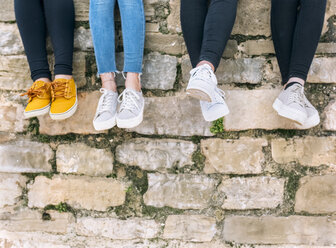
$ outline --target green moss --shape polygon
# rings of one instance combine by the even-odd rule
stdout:
[[[214,134],[223,133],[224,131],[223,118],[220,118],[212,122],[212,126],[210,128],[210,132]]]
[[[133,185],[142,195],[148,190],[148,186],[147,173],[136,167],[129,167],[127,168],[126,169],[126,174],[128,178],[132,181]]]
[[[39,122],[38,118],[34,117],[29,119],[29,123],[27,128],[27,132],[32,134],[34,135],[38,135],[39,133]]]
[[[157,219],[164,218],[169,215],[176,215],[181,214],[185,211],[180,209],[176,209],[169,207],[158,208],[151,206],[147,206],[146,204],[143,208],[142,214],[151,218]]]
[[[60,202],[59,204],[55,205],[47,205],[44,209],[44,211],[51,210],[56,210],[61,213],[64,212],[73,212],[73,209],[68,204],[64,202]]]

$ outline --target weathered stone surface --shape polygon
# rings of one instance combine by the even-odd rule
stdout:
[[[218,68],[216,72],[217,79],[219,84],[228,83],[248,83],[255,84],[259,83],[262,79],[263,75],[263,66],[266,61],[264,58],[239,58],[237,59],[222,59]],[[188,82],[190,76],[189,72],[191,69],[191,65],[188,56],[184,56],[182,60],[182,67],[183,81]]]
[[[15,102],[10,101],[7,99],[0,96],[0,120],[1,118],[0,127],[0,131],[7,132],[23,132],[29,121],[24,119],[23,114],[24,109],[22,105]]]
[[[182,31],[181,25],[180,22],[180,0],[171,0],[170,2],[169,0],[170,8],[170,13],[167,19],[167,24],[168,30],[172,33],[181,33]]]
[[[205,176],[184,174],[180,175],[170,174],[157,174],[148,174],[148,191],[144,194],[144,200],[145,204],[157,207],[162,207],[166,206],[183,209],[202,209],[208,207],[218,181],[214,179]]]
[[[176,79],[177,67],[177,61],[176,57],[171,56],[167,55],[162,55],[158,53],[150,53],[144,57],[144,62],[143,74],[141,79],[144,88],[151,89],[163,89],[165,90],[173,88]]]
[[[309,82],[316,83],[336,83],[336,58],[314,58],[312,65],[310,69],[307,81]]]
[[[226,91],[226,101],[231,113],[224,118],[224,126],[225,130],[230,131],[253,129],[264,129],[268,130],[273,129],[300,129],[293,122],[278,115],[272,107],[274,101],[280,92],[280,89],[258,89],[254,90],[230,90]]]
[[[30,141],[26,140],[19,140],[6,143],[0,145],[0,172],[12,172],[16,173],[27,172],[48,172],[52,170],[49,160],[53,158],[54,154],[49,145]]]
[[[331,54],[335,53],[336,49],[336,43],[320,43],[318,44],[317,53],[320,54],[331,53]]]
[[[316,137],[308,136],[303,138],[296,138],[287,140],[283,139],[276,139],[272,140],[272,155],[274,160],[278,163],[288,163],[294,161],[304,166],[316,166],[323,165],[336,166],[336,137]]]
[[[186,96],[182,96],[180,97],[176,96],[174,97],[154,97],[146,98],[145,101],[144,120],[139,126],[130,130],[143,134],[177,135],[182,136],[189,136],[196,135],[211,136],[210,127],[212,123],[205,122],[200,109],[199,102]]]
[[[76,225],[76,233],[79,235],[98,237],[105,237],[113,239],[121,240],[134,239],[147,239],[156,238],[161,229],[161,225],[153,220],[139,219],[138,218],[134,219],[121,220],[113,218],[95,218],[87,217],[85,218],[78,218]]]
[[[276,244],[296,244],[319,245],[333,245],[336,241],[336,221],[329,217],[311,217],[301,216],[279,217],[268,216],[258,217],[235,216],[225,218],[224,224],[223,237],[225,241],[241,243]]]
[[[201,141],[201,146],[202,152],[206,158],[205,167],[204,169],[205,173],[213,173],[236,174],[257,174],[262,172],[262,164],[264,163],[265,159],[262,148],[268,144],[267,140],[263,139],[258,139],[246,138],[244,137],[238,140],[209,139]]]
[[[60,233],[64,234],[67,233],[70,223],[74,221],[74,219],[71,213],[60,213],[56,211],[52,210],[45,211],[50,216],[50,220],[44,221],[40,212],[34,210],[24,209],[19,212],[12,215],[6,216],[6,218],[0,220],[0,229],[15,232],[37,232],[39,231],[51,233]]]
[[[158,52],[154,52],[148,54],[144,56],[143,67],[143,73],[141,77],[142,88],[149,89],[160,89],[164,90],[173,89],[176,78],[177,68],[177,58],[173,56],[167,55],[162,55]],[[117,67],[119,71],[123,71],[123,67],[124,59],[123,53],[116,53],[116,61]],[[125,80],[121,74],[117,74],[117,86],[125,86]]]
[[[174,239],[188,241],[200,242],[204,242],[211,241],[216,233],[216,222],[215,218],[199,215],[170,215],[167,219],[165,225],[163,236],[164,239]]]
[[[324,111],[324,113],[323,113],[325,118],[324,121],[323,126],[325,130],[336,131],[336,100],[332,101],[331,101]]]
[[[236,21],[233,30],[232,34],[253,35],[253,36],[260,35],[269,36],[271,35],[270,26],[270,10],[271,2],[267,0],[252,1],[250,0],[242,0],[238,2],[238,7]]]
[[[12,55],[10,56],[0,56],[0,89],[11,90],[26,90],[31,86],[32,82],[30,78],[30,73],[26,57],[25,55]]]
[[[1,1],[0,16],[0,21],[11,21],[15,20],[14,11],[14,1],[10,0],[3,0]]]
[[[0,174],[0,208],[4,208],[8,206],[12,206],[16,204],[18,202],[18,198],[22,195],[23,186],[24,188],[27,180],[27,178],[21,175],[17,174]]]
[[[323,176],[312,176],[314,177],[306,176],[300,180],[300,186],[296,194],[295,201],[295,211],[300,212],[302,211],[317,214],[322,213],[331,213],[336,212],[336,175],[327,175]]]
[[[5,55],[12,55],[16,54],[21,53],[24,51],[19,32],[16,24],[8,24],[0,23],[0,54]]]
[[[176,55],[185,54],[186,52],[186,48],[185,46],[183,37],[179,35],[166,34],[158,33],[147,33],[146,35],[145,48],[150,50],[153,51],[163,52],[164,53]]]
[[[116,159],[121,163],[133,166],[138,166],[144,170],[155,171],[153,170],[161,171],[165,171],[175,166],[181,168],[186,165],[190,165],[193,163],[192,158],[192,154],[197,150],[197,146],[191,142],[169,139],[161,139],[155,140],[149,139],[139,138],[137,139],[130,140],[118,146],[116,150]]]
[[[179,241],[177,240],[171,240],[168,245],[167,248],[230,248],[231,246],[221,241],[204,242],[200,243]]]
[[[59,145],[56,154],[56,158],[57,170],[62,173],[83,174],[93,176],[102,176],[111,174],[113,169],[113,155],[110,150],[102,149],[98,149],[90,147],[84,144]]]
[[[224,179],[218,189],[225,194],[224,204],[223,202],[222,208],[227,209],[254,209],[271,208],[275,208],[279,205],[282,204],[284,192],[284,184],[285,180],[272,177],[253,177],[245,178],[237,177],[239,178]]]
[[[78,133],[83,134],[96,133],[100,133],[94,129],[92,122],[93,117],[94,117],[99,98],[101,94],[97,91],[94,92],[84,92],[78,93],[78,108],[75,114],[71,118],[61,121],[56,122],[51,120],[49,116],[45,116],[39,117],[40,129],[39,128],[40,133],[44,134],[53,135],[60,135],[70,133]]]
[[[76,21],[88,21],[89,19],[89,0],[74,0],[75,12],[75,17]]]
[[[42,208],[50,204],[56,205],[61,202],[65,202],[75,208],[82,208],[90,210],[105,211],[108,207],[122,205],[125,200],[125,185],[118,181],[111,178],[96,178],[84,176],[66,176],[62,175],[56,176],[50,179],[43,176],[36,177],[33,184],[29,185],[28,200],[28,207],[37,207]]]
[[[245,42],[244,42],[240,45],[240,49],[245,53],[249,55],[260,55],[275,54],[274,48],[272,40],[267,40],[261,39],[259,40],[249,40]]]
[[[79,28],[75,30],[74,37],[74,47],[78,49],[84,50],[84,51],[93,49],[93,43],[90,29],[86,29],[83,27],[79,27]]]

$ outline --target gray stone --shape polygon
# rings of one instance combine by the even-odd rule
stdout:
[[[153,220],[140,219],[138,218],[123,220],[112,218],[99,218],[86,217],[77,219],[76,227],[76,231],[77,235],[89,236],[96,237],[104,237],[112,239],[120,240],[137,239],[149,239],[156,238],[161,229],[161,225]]]
[[[158,33],[147,33],[146,35],[145,48],[148,49],[152,51],[156,51],[174,55],[186,54],[186,48],[185,46],[183,37],[179,35],[166,34]]]
[[[313,83],[335,83],[336,81],[336,58],[316,58],[318,57],[314,58],[314,59],[309,72],[307,81]]]
[[[223,202],[222,208],[227,209],[256,209],[271,208],[275,208],[283,202],[284,186],[285,180],[272,177],[255,177],[245,178],[237,177],[239,178],[224,179],[219,187],[219,191],[223,192],[225,195],[224,204]]]
[[[204,169],[205,173],[213,173],[236,174],[257,174],[262,172],[262,166],[265,160],[262,148],[268,144],[266,139],[255,139],[243,137],[241,139],[237,140],[209,139],[201,141],[201,146],[202,152],[206,158],[205,167]]]
[[[323,124],[324,129],[327,130],[332,131],[336,131],[336,100],[332,100],[325,109],[323,113],[323,114],[325,118]]]
[[[22,194],[23,189],[25,186],[27,179],[27,178],[21,175],[17,174],[9,174],[5,173],[7,174],[0,174],[0,209],[10,206],[12,206],[16,204],[19,200],[19,198]]]
[[[21,53],[25,52],[24,51],[19,32],[16,24],[8,24],[0,23],[0,54],[3,55],[13,55]]]
[[[223,237],[225,241],[230,242],[257,244],[296,244],[319,245],[332,245],[336,243],[336,221],[331,217],[319,217],[297,216],[283,217],[265,216],[259,217],[237,216],[232,216],[225,219],[224,224]]]
[[[20,173],[24,172],[26,173],[31,172],[35,173],[42,172],[48,172],[52,170],[49,160],[53,158],[54,154],[52,150],[49,145],[25,140],[18,140],[6,143],[0,145],[0,172]]]
[[[59,145],[56,154],[56,158],[57,170],[62,173],[83,174],[93,176],[102,176],[111,174],[113,169],[113,153],[109,150],[92,148],[84,144],[80,143],[79,144]]]
[[[12,0],[3,0],[1,1],[0,16],[0,21],[13,21],[15,20],[14,9],[14,1]]]
[[[336,213],[336,175],[327,175],[323,176],[312,176],[314,177],[306,176],[300,180],[300,186],[296,194],[295,199],[295,211],[300,212],[302,211],[317,214]]]
[[[186,241],[200,242],[204,242],[211,241],[216,233],[216,222],[215,218],[199,215],[170,215],[167,219],[165,225],[163,236],[164,239],[174,239]]]
[[[56,205],[62,202],[65,202],[74,208],[81,208],[89,210],[106,211],[108,207],[117,206],[122,205],[125,201],[126,187],[123,183],[111,178],[98,178],[83,176],[73,176],[57,175],[50,179],[41,175],[36,177],[33,184],[29,185],[28,200],[28,205],[30,208],[34,207],[43,208],[49,204]]]
[[[146,98],[145,101],[144,120],[139,126],[130,130],[143,134],[175,135],[184,136],[200,135],[205,136],[211,136],[210,127],[212,123],[205,122],[200,109],[199,101],[185,96],[180,97],[174,96],[176,97],[154,97]]]
[[[165,171],[175,166],[181,168],[186,165],[190,165],[193,163],[192,158],[192,154],[197,150],[197,146],[191,142],[169,139],[159,139],[155,140],[149,139],[140,138],[127,141],[117,147],[116,152],[116,159],[121,163],[133,166],[138,166],[144,170],[155,171],[153,170],[161,171]]]
[[[79,27],[79,28],[75,30],[74,37],[74,47],[76,48],[85,51],[94,49],[93,48],[93,43],[90,29],[86,29],[83,27]]]
[[[278,163],[282,163],[297,162],[304,166],[318,166],[323,165],[336,166],[336,137],[331,136],[329,137],[317,137],[307,136],[303,138],[283,139],[276,139],[272,140],[272,155],[274,160]]]
[[[208,207],[218,181],[214,179],[205,176],[184,174],[183,175],[167,174],[148,174],[148,190],[144,196],[144,201],[146,205],[161,207],[167,206],[182,209],[202,209]]]

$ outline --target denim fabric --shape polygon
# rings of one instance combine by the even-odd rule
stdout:
[[[117,71],[115,59],[115,37],[114,14],[114,9],[116,0],[91,0],[90,3],[90,17],[89,17],[98,70],[98,74]],[[123,71],[130,72],[141,73],[144,47],[145,31],[145,20],[143,2],[142,0],[118,0],[119,9],[121,14],[122,29],[124,50],[124,66]]]

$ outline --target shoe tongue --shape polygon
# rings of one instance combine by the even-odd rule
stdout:
[[[41,87],[47,83],[48,82],[40,81],[36,81],[35,84],[37,87]]]

